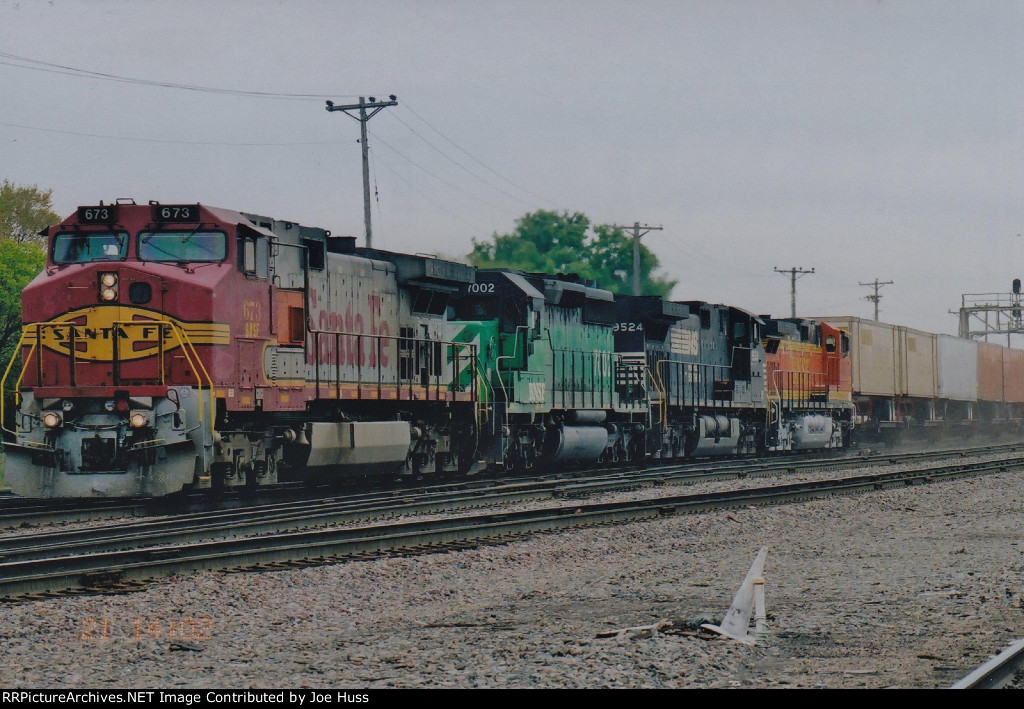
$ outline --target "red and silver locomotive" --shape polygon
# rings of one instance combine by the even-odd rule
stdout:
[[[86,207],[48,231],[48,266],[23,292],[22,368],[7,367],[3,386],[20,390],[12,441],[7,442],[6,484],[22,495],[39,497],[160,496],[188,488],[231,486],[318,477],[324,470],[370,471],[404,465],[412,471],[462,469],[471,465],[476,442],[475,345],[448,342],[444,315],[449,294],[475,278],[470,267],[426,257],[355,251],[352,238],[334,239],[324,230],[197,204],[117,203]]]

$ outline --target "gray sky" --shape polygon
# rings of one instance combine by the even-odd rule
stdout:
[[[709,1],[509,0],[502,2],[423,0],[373,2],[294,0],[0,0],[0,178],[53,189],[56,212],[67,216],[78,205],[124,197],[170,203],[196,201],[330,228],[335,234],[363,234],[358,122],[323,108],[327,97],[338,103],[397,94],[400,103],[370,120],[375,247],[463,256],[477,239],[511,231],[516,217],[539,208],[581,211],[597,223],[661,224],[644,242],[659,256],[665,274],[679,281],[673,297],[728,302],[760,313],[789,314],[789,282],[772,267],[817,269],[798,281],[798,310],[803,314],[873,315],[859,281],[895,280],[882,290],[882,320],[954,334],[961,293],[1008,291],[1011,278],[1024,276],[1024,129],[1024,4],[1017,0],[848,0]],[[312,95],[309,99],[257,97],[153,84]],[[145,81],[103,80],[36,62]]]

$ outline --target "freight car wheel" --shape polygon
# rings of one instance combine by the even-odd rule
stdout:
[[[230,470],[230,464],[224,463],[214,463],[210,465],[211,479],[211,488],[216,491],[223,491],[226,487],[226,483],[227,471]]]
[[[477,451],[479,444],[479,431],[475,423],[470,422],[455,427],[453,433],[453,454],[455,466],[458,476],[467,475],[477,461]]]

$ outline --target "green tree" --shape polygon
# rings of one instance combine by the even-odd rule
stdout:
[[[35,243],[19,243],[9,238],[0,238],[0,367],[6,367],[12,356],[22,328],[21,293],[25,286],[45,267],[46,259],[44,250]]]
[[[27,187],[17,185],[5,179],[0,185],[0,367],[5,367],[9,361],[19,337],[22,325],[21,306],[21,292],[31,279],[44,268],[46,259],[44,250],[45,239],[37,234],[45,227],[60,220],[53,211],[51,200],[52,190],[42,190],[35,186]]]
[[[28,282],[46,266],[45,239],[37,234],[45,227],[59,221],[59,216],[52,211],[52,190],[41,190],[37,187],[20,187],[7,180],[0,183],[0,377],[12,358],[22,329],[21,294]],[[13,380],[5,383],[9,391],[4,391],[7,419],[3,424],[10,428],[13,423],[14,399],[10,389],[13,385]]]
[[[0,238],[7,238],[19,243],[29,242],[44,245],[46,239],[39,236],[39,232],[44,228],[60,221],[59,216],[52,211],[52,190],[42,190],[35,186],[19,186],[5,179],[0,186]]]
[[[517,219],[514,233],[503,235],[494,234],[490,240],[473,240],[473,249],[466,258],[473,265],[485,268],[506,268],[538,273],[574,273],[612,292],[632,294],[633,254],[632,238],[619,228],[608,225],[593,225],[584,214],[539,210]],[[657,257],[641,242],[640,256],[641,293],[667,298],[677,281],[654,276],[659,264]]]

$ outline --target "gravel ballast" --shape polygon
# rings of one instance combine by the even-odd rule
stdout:
[[[297,687],[946,687],[1024,634],[1024,473],[1017,471],[923,486],[772,507],[748,508],[531,537],[505,546],[262,573],[203,573],[166,579],[130,595],[68,597],[7,604],[0,622],[0,653],[6,660],[6,687],[187,687],[236,688]],[[760,546],[769,547],[765,573],[770,632],[765,644],[753,647],[692,633],[703,619],[721,619]],[[672,620],[669,632],[635,631],[598,639],[599,632]]]

